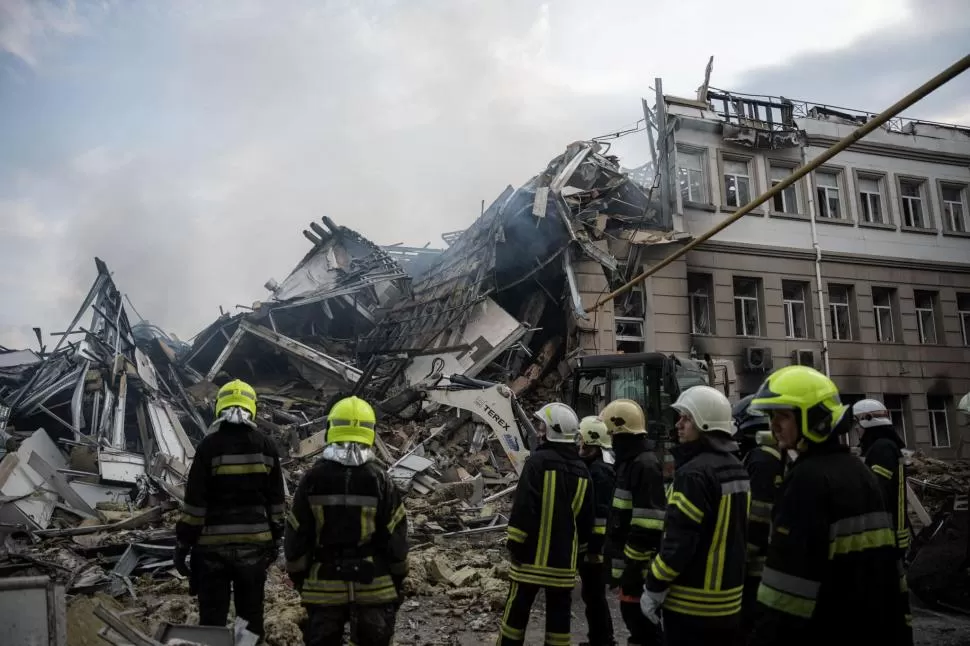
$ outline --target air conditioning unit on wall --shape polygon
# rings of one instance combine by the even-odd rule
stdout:
[[[768,372],[772,370],[772,353],[770,348],[766,347],[750,347],[744,349],[743,360],[744,369],[749,371]]]
[[[801,365],[816,368],[816,358],[815,351],[810,349],[802,349],[800,350],[793,350],[791,357],[791,361],[792,365]]]

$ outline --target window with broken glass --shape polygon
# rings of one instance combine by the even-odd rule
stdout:
[[[782,287],[785,318],[785,330],[786,338],[795,339],[802,339],[807,338],[807,321],[805,295],[807,291],[802,283],[783,281]]]
[[[945,397],[937,396],[927,396],[927,405],[930,424],[932,446],[936,448],[946,448],[950,447],[950,441],[947,414],[947,403]]]
[[[712,283],[712,276],[703,274],[688,274],[689,307],[693,334],[713,334],[711,301]]]
[[[847,286],[837,285],[829,285],[828,296],[830,315],[830,324],[833,340],[852,340],[851,326],[850,305],[850,293],[851,289]]]
[[[944,224],[946,230],[953,232],[966,232],[968,227],[966,221],[966,188],[961,186],[953,185],[942,185],[941,190],[942,204]]]
[[[892,305],[893,295],[892,290],[887,288],[873,288],[872,291],[876,330],[877,342],[890,343],[894,342],[893,315],[893,309]]]
[[[751,278],[734,278],[734,298],[735,312],[736,334],[740,336],[760,336],[760,314],[759,291],[759,279]]]
[[[748,203],[751,198],[751,182],[748,162],[735,160],[724,159],[724,190],[725,204],[730,207],[739,207]]]
[[[614,316],[615,326],[615,331],[616,349],[625,353],[644,352],[643,327],[643,319],[636,317],[626,317]]]
[[[773,210],[779,213],[794,214],[798,213],[797,196],[795,185],[789,186],[773,197]],[[771,185],[773,187],[785,180],[792,174],[792,169],[787,167],[772,165],[769,171],[770,173]]]
[[[906,444],[907,427],[906,420],[906,403],[908,398],[906,395],[888,394],[883,394],[883,403],[889,412],[894,428],[902,440]]]
[[[839,176],[838,172],[820,171],[816,175],[816,187],[818,215],[823,218],[839,219],[843,218],[841,205]]]
[[[678,150],[677,154],[679,163],[678,178],[682,200],[683,204],[688,202],[708,204],[710,200],[708,196],[706,175],[705,171],[706,159],[704,153],[698,151]]]
[[[933,292],[918,291],[914,291],[914,297],[916,308],[918,330],[921,344],[933,344],[937,343],[937,333],[935,317],[935,304],[936,296]]]
[[[886,223],[883,216],[882,203],[881,179],[877,177],[859,175],[858,179],[859,183],[860,209],[862,217],[862,221],[866,223],[881,224]]]
[[[911,180],[900,180],[900,195],[902,204],[903,222],[904,226],[915,228],[927,228],[924,216],[924,212],[922,192],[922,182]]]
[[[970,346],[970,293],[957,293],[957,300],[958,316],[960,321],[963,343],[966,346]]]

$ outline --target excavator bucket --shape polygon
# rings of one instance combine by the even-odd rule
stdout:
[[[908,569],[907,578],[910,589],[925,603],[970,614],[970,492],[960,493],[954,492],[929,524],[917,536],[910,554],[911,562]]]

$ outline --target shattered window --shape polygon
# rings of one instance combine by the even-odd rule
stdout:
[[[869,177],[859,176],[860,205],[863,221],[867,223],[875,223],[880,224],[885,222],[882,215],[881,194],[881,180],[876,177]]]
[[[682,202],[710,203],[707,193],[707,183],[705,177],[705,158],[704,153],[678,150],[678,159],[679,163],[678,176]]]
[[[935,294],[931,292],[920,291],[916,291],[914,295],[916,308],[918,330],[921,344],[933,344],[937,343],[937,339],[935,317]]]
[[[965,203],[965,188],[959,186],[949,185],[943,185],[941,191],[944,220],[944,224],[947,230],[955,232],[963,232],[967,231],[967,226],[965,220],[965,214],[966,210]]]
[[[903,180],[900,181],[900,191],[902,203],[903,219],[903,225],[915,228],[926,228],[927,226],[924,221],[922,205],[922,182]]]
[[[617,399],[624,398],[631,399],[641,404],[645,411],[648,407],[648,397],[645,389],[644,366],[640,365],[611,369],[611,399]]]
[[[799,339],[807,338],[807,334],[806,293],[806,286],[802,283],[783,281],[783,300],[785,319],[785,326],[786,338]]]
[[[712,277],[707,274],[688,274],[689,307],[693,334],[712,334],[712,318],[711,305]]]
[[[789,186],[773,197],[773,211],[780,213],[794,214],[798,212],[797,197],[795,185]],[[773,187],[787,179],[792,173],[792,169],[787,167],[773,166],[770,169],[771,186]]]
[[[843,218],[840,199],[840,189],[838,172],[818,172],[816,175],[816,185],[818,212],[819,217],[837,219]]]
[[[937,396],[927,396],[927,404],[930,422],[932,442],[932,446],[936,448],[948,448],[950,443],[947,414],[947,403],[945,397]]]
[[[832,338],[835,340],[851,340],[852,336],[851,331],[851,326],[849,296],[850,287],[838,285],[830,285],[828,294],[830,313],[830,323],[832,331]]]
[[[874,313],[875,317],[877,341],[890,343],[894,342],[893,314],[892,305],[892,290],[885,288],[874,288],[872,290]]]
[[[965,346],[970,346],[970,293],[957,293],[957,300],[958,313],[960,321],[963,342]]]
[[[596,369],[580,371],[578,382],[578,389],[574,409],[580,417],[591,415],[596,415],[608,404],[607,394],[608,378],[606,369]]]
[[[748,203],[751,199],[750,182],[748,163],[744,161],[724,160],[724,194],[726,206],[738,208]]]
[[[734,293],[736,334],[740,336],[760,336],[760,323],[759,290],[758,279],[750,278],[734,278]]]

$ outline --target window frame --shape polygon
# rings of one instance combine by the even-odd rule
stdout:
[[[850,223],[854,222],[853,212],[851,208],[851,200],[844,199],[849,193],[846,181],[846,175],[844,167],[826,166],[820,166],[813,174],[813,180],[816,206],[815,211],[817,216],[821,221]],[[835,218],[822,214],[821,202],[819,192],[824,191],[826,196],[825,207],[828,211],[828,190],[838,190],[838,195],[841,217]],[[821,186],[818,181],[819,174],[834,176],[836,184],[836,188]]]
[[[676,147],[677,159],[677,172],[678,192],[680,196],[682,207],[689,204],[693,204],[709,206],[713,205],[713,201],[710,178],[709,149],[704,147],[678,143]],[[683,193],[680,183],[680,175],[682,168],[680,161],[680,155],[698,156],[700,160],[701,185],[706,194],[706,200],[684,199]],[[690,191],[690,182],[688,178],[687,190]],[[690,171],[694,169],[686,169]]]
[[[854,336],[852,325],[852,312],[851,308],[852,290],[852,286],[839,283],[831,283],[827,285],[826,294],[826,300],[829,306],[829,318],[832,340],[839,341],[854,341]],[[845,307],[847,325],[849,338],[836,338],[837,330],[835,323],[838,318],[836,314],[837,308]],[[832,299],[832,287],[844,290],[846,298],[845,303],[837,302]]]
[[[927,411],[930,429],[931,447],[938,449],[946,449],[951,448],[951,439],[949,429],[948,408],[946,398],[941,396],[937,396],[927,395]],[[937,421],[936,414],[942,414],[943,422],[943,428],[946,433],[946,444],[939,444]],[[942,406],[938,408],[933,407],[931,403],[938,403]]]
[[[732,276],[732,286],[735,322],[735,336],[756,338],[762,336],[762,287],[761,278],[745,276]],[[747,328],[746,307],[753,300],[757,316],[757,329],[755,334],[750,334]],[[738,296],[738,281],[751,281],[754,286],[755,296]],[[740,300],[742,318],[738,321],[737,311]],[[738,333],[739,324],[742,330]]]
[[[970,347],[970,292],[957,292],[956,297],[957,313],[961,328],[963,343],[964,347]],[[964,307],[961,307],[961,296],[965,299],[963,303]]]
[[[879,286],[878,285],[871,288],[872,303],[874,318],[874,323],[876,334],[876,343],[889,344],[896,343],[895,332],[895,315],[893,303],[894,299],[894,288]],[[889,315],[890,333],[890,338],[887,340],[881,337],[882,326],[880,323],[879,310],[888,310]],[[876,296],[877,292],[881,294],[885,293],[888,299],[888,305],[876,305]]]
[[[968,193],[970,193],[970,186],[962,182],[938,179],[937,181],[938,197],[940,202],[941,214],[941,228],[944,233],[960,235],[970,235],[970,199],[968,199]],[[958,230],[952,227],[950,220],[947,214],[947,205],[955,202],[944,199],[944,190],[950,188],[959,191],[960,199],[962,230]]]
[[[929,191],[929,180],[924,177],[896,173],[895,177],[900,216],[900,228],[909,231],[936,232],[932,206]],[[903,195],[903,183],[912,183],[918,185],[921,216],[924,221],[922,226],[911,225],[906,223],[906,204],[910,201],[918,198]]]
[[[810,290],[806,290],[807,284],[801,281],[796,281],[782,280],[782,300],[784,316],[785,334],[785,339],[798,340],[807,339],[811,338],[809,331],[809,325],[808,308],[810,304],[810,297],[808,294]],[[804,336],[797,336],[794,334],[795,330],[795,322],[794,305],[801,303],[801,314]],[[785,292],[786,284],[801,290],[801,299],[791,299],[785,297]]]
[[[697,272],[687,272],[688,288],[688,305],[691,324],[691,334],[708,335],[706,336],[715,335],[714,318],[714,303],[713,299],[714,283],[712,274]],[[706,303],[706,307],[708,327],[708,331],[698,331],[695,326],[694,307],[694,296],[705,299]],[[691,279],[693,276],[703,282],[703,287],[707,289],[708,294],[702,294],[691,290]]]
[[[865,169],[853,169],[855,206],[858,210],[857,222],[861,226],[876,228],[895,229],[896,227],[892,212],[887,173]],[[879,191],[880,207],[882,222],[867,221],[865,218],[866,210],[863,206],[863,193],[861,185],[862,180],[870,180],[876,182]],[[864,193],[871,196],[870,192]]]
[[[788,217],[805,216],[800,186],[803,180],[798,180],[779,195],[774,196],[768,204],[771,215],[775,215]],[[794,171],[798,166],[797,162],[789,160],[766,158],[766,171],[767,189],[772,188],[777,181],[772,177],[772,170],[776,168],[788,171],[788,176],[792,175]],[[790,189],[793,192],[794,210],[779,210],[775,208],[775,199],[781,197],[783,209],[788,207],[785,193]]]
[[[720,207],[724,210],[736,210],[744,206],[747,202],[734,206],[729,204],[725,180],[727,175],[726,162],[744,163],[747,167],[748,189],[749,194],[748,200],[760,194],[760,184],[758,180],[756,159],[754,155],[718,149],[718,173],[719,177],[718,190],[720,201]],[[764,215],[764,205],[752,210],[753,215]]]
[[[904,444],[904,448],[908,446],[907,433],[908,435],[908,425],[907,421],[908,409],[908,395],[892,393],[883,393],[882,400],[888,411],[894,427]],[[898,413],[898,424],[893,413]],[[899,404],[898,408],[890,404],[895,404]],[[891,398],[899,401],[892,401]]]
[[[938,292],[914,289],[914,307],[916,314],[917,330],[920,344],[925,345],[939,345],[939,340],[940,332],[937,320],[936,313],[938,309],[937,305],[939,298]],[[930,320],[930,329],[932,330],[933,340],[928,342],[924,327],[923,316],[924,312],[929,312]],[[930,308],[920,307],[920,303],[921,297],[929,298]]]

